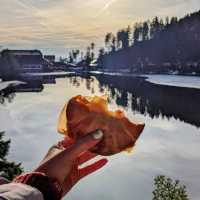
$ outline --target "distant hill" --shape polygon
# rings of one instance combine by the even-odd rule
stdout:
[[[200,11],[188,15],[183,18],[179,19],[175,17],[163,19],[156,17],[151,21],[149,20],[142,23],[136,23],[136,24],[131,36],[131,31],[129,26],[127,29],[121,30],[114,37],[112,33],[107,34],[105,40],[107,51],[100,50],[98,62],[100,67],[112,69],[123,69],[127,68],[133,72],[144,73],[166,73],[171,72],[200,74]]]

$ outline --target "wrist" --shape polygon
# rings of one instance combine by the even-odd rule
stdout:
[[[33,173],[29,173],[23,174],[17,177],[12,181],[16,183],[21,183],[29,185],[37,189],[43,194],[44,200],[50,200],[48,199],[56,200],[60,200],[62,197],[62,189],[59,183],[56,179],[48,177],[44,173],[36,172],[31,172]]]

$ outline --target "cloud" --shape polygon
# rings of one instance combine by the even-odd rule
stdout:
[[[142,0],[138,1],[134,0],[125,0],[121,1],[117,0],[72,0],[74,1],[64,0],[12,0],[6,1],[0,0],[1,5],[0,10],[0,43],[6,47],[27,48],[34,48],[49,49],[56,48],[55,53],[60,48],[59,52],[64,51],[68,48],[79,48],[84,49],[90,42],[94,41],[99,47],[103,42],[103,36],[108,32],[115,32],[119,29],[135,22],[151,18],[156,15],[163,16],[169,15],[172,16],[176,15],[181,16],[196,9],[198,5],[198,0],[168,0],[164,1],[160,0]]]
[[[200,157],[199,152],[200,148],[199,143],[200,143],[199,130],[195,127],[174,119],[169,120],[160,118],[152,120],[149,116],[145,117],[138,114],[136,117],[131,111],[127,113],[130,119],[134,119],[139,116],[145,119],[146,127],[137,144],[133,155],[124,153],[113,156],[109,158],[110,161],[106,167],[83,180],[70,192],[66,198],[68,200],[75,200],[79,199],[86,200],[91,199],[104,200],[108,199],[112,200],[125,199],[139,199],[152,199],[151,196],[153,189],[153,178],[160,173],[176,179],[180,179],[183,184],[186,184],[188,192],[191,194],[191,199],[199,200],[199,173]],[[11,139],[11,146],[8,159],[18,162],[22,162],[23,167],[29,171],[35,168],[49,147],[63,137],[56,133],[56,125],[58,114],[65,102],[73,96],[79,94],[91,96],[91,92],[86,89],[86,79],[79,87],[73,86],[69,78],[57,79],[57,84],[52,85],[46,84],[43,93],[23,93],[17,94],[12,104],[7,104],[7,107],[0,106],[0,129],[6,131],[6,137]],[[98,88],[98,83],[95,79],[93,83],[98,96],[100,94]]]
[[[105,12],[113,3],[117,1],[118,0],[111,0],[107,2],[106,3],[103,7],[103,8],[100,9],[100,10],[95,17],[97,17]]]

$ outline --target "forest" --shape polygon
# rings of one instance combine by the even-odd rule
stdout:
[[[186,73],[200,74],[200,54],[199,56],[200,48],[200,11],[187,15],[179,20],[176,16],[171,18],[167,17],[163,19],[155,16],[152,20],[148,20],[139,23],[135,23],[134,27],[129,26],[126,28],[120,30],[115,34],[111,33],[107,33],[105,37],[105,47],[99,50],[98,65],[101,68],[114,70],[123,69],[127,69],[132,72],[139,73],[183,73],[188,74]]]

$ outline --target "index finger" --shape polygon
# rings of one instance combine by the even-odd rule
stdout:
[[[103,132],[100,130],[96,130],[95,132],[86,136],[80,140],[75,144],[70,148],[72,149],[68,149],[68,152],[72,159],[73,159],[77,158],[80,154],[86,151],[87,151],[93,147],[98,143],[100,142],[103,136]]]

